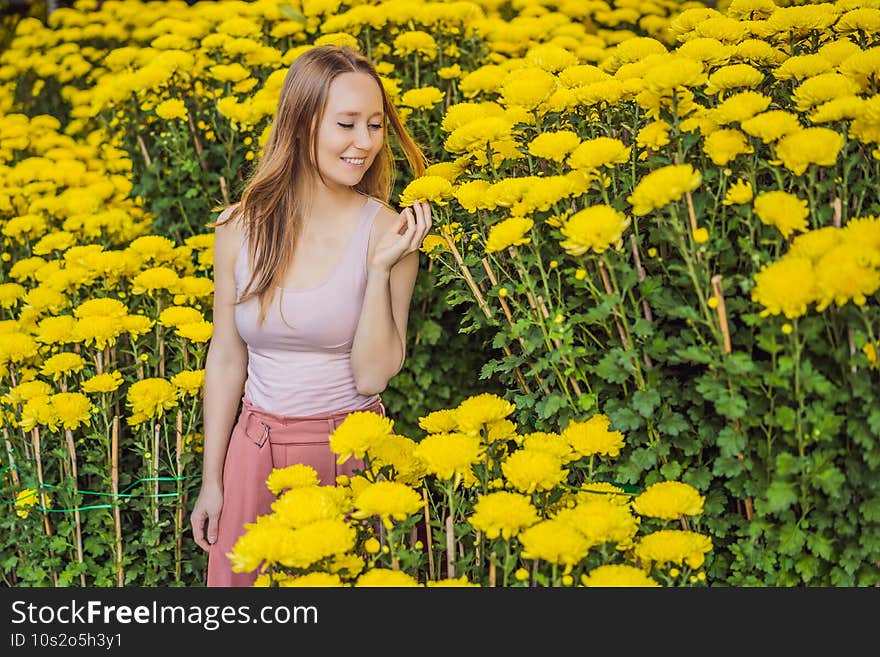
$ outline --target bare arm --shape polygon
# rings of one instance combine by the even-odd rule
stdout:
[[[214,242],[214,280],[213,333],[206,357],[203,407],[204,445],[201,490],[192,514],[191,522],[196,543],[205,549],[216,540],[217,524],[222,507],[223,491],[222,475],[227,448],[236,417],[246,376],[248,358],[246,345],[239,335],[234,320],[234,302],[236,298],[234,275],[235,260],[241,244],[242,235],[231,222],[216,227]],[[229,211],[224,211],[220,218],[225,218]]]
[[[405,360],[408,318],[413,290],[418,271],[419,261],[418,247],[431,225],[430,213],[420,208],[417,214],[407,210],[396,217],[391,211],[379,211],[386,213],[377,229],[384,232],[379,239],[369,267],[363,305],[352,347],[351,360],[354,377],[359,393],[367,395],[380,393],[386,388],[388,381],[400,371]]]

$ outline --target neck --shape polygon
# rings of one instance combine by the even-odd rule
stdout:
[[[344,186],[329,188],[319,182],[307,188],[301,197],[305,199],[304,208],[306,225],[313,219],[318,220],[325,224],[344,216],[355,207],[359,207],[363,202],[363,195],[352,187]]]

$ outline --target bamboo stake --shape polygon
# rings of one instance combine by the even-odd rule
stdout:
[[[714,296],[718,303],[716,310],[723,337],[723,349],[725,354],[732,353],[732,346],[726,309],[721,283],[723,278],[720,274],[712,277],[711,282]],[[747,520],[751,522],[753,515],[753,502],[751,496],[747,496],[745,500],[745,511]],[[738,420],[734,420],[736,432],[742,431]],[[737,456],[738,460],[743,461],[745,456],[741,451]]]
[[[716,310],[718,317],[720,327],[722,332],[724,345],[724,353],[729,354],[732,350],[731,341],[726,310],[723,293],[721,286],[722,275],[718,274],[711,278],[711,282],[715,298],[718,303]]]
[[[119,416],[114,414],[112,425],[112,469],[111,478],[113,497],[114,501],[113,510],[115,533],[116,562],[117,570],[117,586],[122,587],[124,583],[122,544],[121,517],[119,506],[119,446],[118,442],[119,424]]]
[[[9,435],[8,428],[3,425],[3,433],[11,477],[15,488],[18,489],[20,486],[20,482],[12,449],[11,441]]]
[[[198,162],[202,170],[206,170],[206,165],[203,159],[203,152],[201,144],[198,138],[198,135],[191,114],[187,109],[187,116],[189,128],[193,138],[194,144],[198,159]]]
[[[464,276],[481,309],[487,318],[492,319],[493,315],[474,280],[469,269],[465,264],[454,242],[450,233],[446,231],[441,232],[456,262]]]
[[[435,568],[433,548],[432,537],[432,531],[430,521],[428,495],[427,490],[424,486],[422,489],[422,495],[424,503],[424,515],[426,531],[426,544],[428,555],[429,578],[435,581]]]
[[[177,495],[175,499],[176,531],[175,576],[175,581],[179,582],[182,574],[182,548],[183,526],[183,510],[181,494],[182,492],[182,470],[181,463],[183,438],[182,425],[182,412],[178,407],[176,418],[176,483]]]
[[[159,491],[158,470],[159,458],[158,459],[159,450],[160,422],[156,421],[154,425],[151,466],[151,473],[153,480],[153,517],[154,521],[158,526],[159,518]],[[157,536],[156,543],[157,547],[160,543],[160,537]]]
[[[495,561],[496,557],[496,553],[493,551],[491,554],[489,569],[489,587],[496,587],[496,566]]]
[[[646,273],[641,260],[635,233],[630,233],[629,237],[634,261],[636,268],[638,279],[640,283],[646,281]],[[653,317],[651,309],[647,299],[643,297],[642,302],[643,315],[648,323],[653,323]],[[649,355],[645,352],[643,358],[648,369],[653,369],[652,361]]]
[[[41,454],[39,428],[35,426],[31,432],[33,443],[34,452],[37,468],[40,501],[43,511],[44,527],[47,537],[51,539],[53,535],[52,525],[49,521],[47,510],[48,506],[44,490],[44,483]],[[58,578],[54,567],[50,567],[54,586],[58,587]],[[54,559],[55,554],[51,547],[49,547],[50,556]]]
[[[597,264],[599,268],[601,277],[606,294],[613,295],[613,291],[607,271],[603,262],[600,259]],[[630,350],[629,342],[627,338],[626,333],[620,321],[619,317],[616,312],[614,320],[623,346],[626,351]]]
[[[78,471],[76,454],[74,441],[71,429],[65,429],[66,442],[70,459],[71,467],[71,474],[73,482],[73,490],[75,503],[74,508],[75,530],[77,544],[76,545],[78,562],[84,567],[84,559],[82,539],[82,527],[79,507],[78,490]],[[85,575],[84,571],[80,573],[80,580],[81,586],[86,587]]]
[[[228,194],[227,186],[226,184],[225,177],[221,175],[219,178],[219,182],[223,198],[226,205],[230,205],[230,198]]]
[[[836,197],[832,202],[833,216],[833,227],[840,228],[842,224],[842,205],[840,197]]]
[[[456,554],[455,551],[455,543],[453,519],[451,514],[446,517],[446,538],[447,576],[450,580],[455,578],[455,569],[454,562]]]
[[[152,164],[152,159],[149,154],[147,150],[146,146],[140,134],[138,134],[136,138],[147,166],[149,168]]]

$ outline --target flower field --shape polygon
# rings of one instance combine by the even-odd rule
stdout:
[[[323,488],[304,466],[275,471],[267,483],[278,501],[237,544],[233,559],[242,570],[262,566],[261,586],[874,586],[880,583],[880,366],[880,200],[880,4],[877,0],[676,2],[672,0],[276,1],[194,3],[78,0],[74,7],[15,22],[0,54],[0,489],[1,569],[4,586],[202,586],[206,559],[189,534],[187,518],[199,486],[203,368],[211,333],[213,234],[206,224],[238,194],[266,138],[287,66],[314,44],[335,43],[355,47],[376,61],[384,86],[431,165],[414,181],[400,150],[391,204],[431,201],[436,231],[425,240],[404,369],[382,394],[390,419],[352,414],[330,438],[339,458],[366,457],[364,474]]]

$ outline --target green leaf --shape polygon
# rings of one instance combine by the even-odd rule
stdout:
[[[737,394],[733,394],[726,390],[723,390],[715,404],[715,407],[719,414],[730,419],[736,419],[741,418],[745,415],[748,408],[748,401],[742,396]]]
[[[662,433],[672,436],[677,436],[685,431],[689,430],[690,426],[686,419],[682,415],[677,412],[666,412],[663,416],[657,426],[658,430]]]
[[[737,432],[731,427],[726,427],[718,432],[717,444],[722,456],[735,456],[744,451],[746,442],[743,434]]]
[[[548,396],[547,396],[537,403],[535,407],[539,418],[544,419],[551,417],[561,408],[567,405],[567,400],[563,395],[556,393],[552,393]]]
[[[657,455],[651,448],[636,448],[632,453],[630,461],[637,466],[643,471],[648,470],[657,464]]]
[[[841,487],[846,481],[845,475],[835,466],[830,463],[818,470],[814,474],[814,481],[819,488],[828,495],[833,497],[837,495]]]
[[[794,484],[786,481],[774,480],[767,489],[767,498],[766,503],[768,512],[781,512],[797,502],[797,496]]]
[[[632,396],[632,407],[641,415],[646,418],[651,417],[661,401],[659,393],[654,389],[636,391]]]
[[[817,556],[829,561],[834,553],[834,546],[832,541],[819,534],[810,534],[806,540],[808,549]]]
[[[779,533],[779,552],[791,555],[799,553],[802,549],[805,543],[806,536],[804,532],[798,528],[796,524],[792,522],[788,522],[781,527]]]
[[[796,413],[794,409],[786,406],[780,406],[776,408],[774,415],[774,420],[775,424],[785,431],[789,432],[793,431],[796,421]]]
[[[819,560],[812,555],[806,554],[801,557],[795,564],[795,569],[801,576],[804,582],[808,582],[816,577],[819,567]]]
[[[865,501],[859,507],[859,512],[864,519],[870,522],[880,522],[880,497],[875,497]]]
[[[676,461],[670,461],[660,467],[660,472],[667,480],[674,481],[678,481],[682,471],[682,465]]]
[[[602,358],[594,369],[595,374],[607,381],[613,383],[623,383],[629,379],[630,375],[626,368],[622,365],[621,360],[623,353],[622,349],[616,348],[611,350]]]
[[[612,424],[615,429],[624,432],[633,431],[639,428],[643,425],[644,421],[641,416],[625,406],[614,411],[609,412],[608,416]]]
[[[439,341],[443,331],[442,326],[438,323],[429,319],[423,322],[419,328],[422,339],[426,344],[433,345]]]

